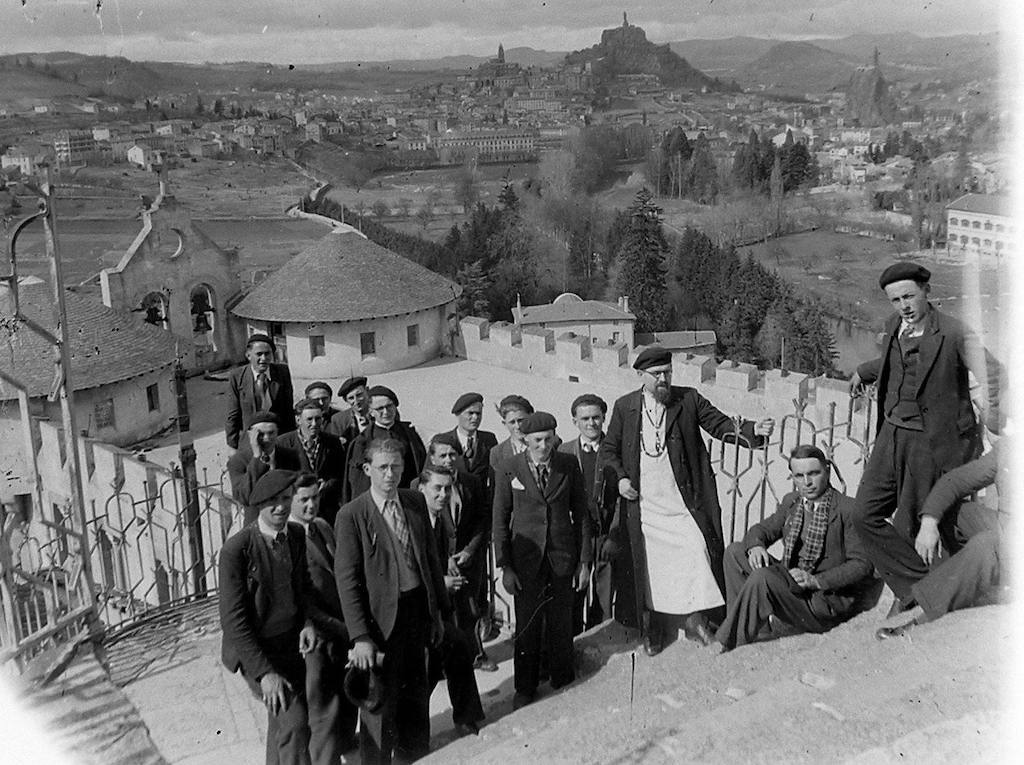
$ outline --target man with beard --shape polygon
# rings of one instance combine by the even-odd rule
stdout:
[[[298,455],[301,471],[311,473],[322,481],[319,499],[320,515],[329,525],[333,524],[340,502],[341,489],[344,480],[345,450],[337,437],[323,431],[324,417],[322,406],[316,400],[308,398],[300,401],[294,407],[297,430],[278,437],[278,445]]]
[[[914,606],[913,585],[928,573],[928,567],[914,547],[921,509],[930,490],[941,475],[979,456],[981,449],[981,433],[973,408],[968,372],[972,373],[986,395],[985,415],[990,429],[998,433],[1000,366],[963,323],[935,309],[929,302],[930,271],[912,262],[901,262],[885,268],[878,281],[897,314],[886,323],[882,357],[860,365],[850,382],[852,394],[860,395],[863,385],[878,382],[876,437],[857,492],[857,525],[868,556],[896,597],[891,614]],[[955,547],[955,540],[946,539],[946,548]]]
[[[727,614],[715,637],[725,651],[752,642],[772,616],[797,632],[824,632],[856,615],[864,587],[869,583],[872,570],[854,529],[854,502],[830,486],[830,463],[820,449],[811,445],[798,445],[790,453],[789,466],[795,490],[784,497],[776,513],[751,527],[742,541],[729,545],[725,552],[724,570],[726,585]],[[784,543],[782,559],[776,560],[766,552],[769,546],[780,540]]]
[[[290,373],[287,365],[273,362],[274,348],[272,339],[264,334],[257,333],[250,336],[247,341],[245,354],[248,364],[229,373],[229,409],[225,424],[226,442],[232,449],[237,449],[244,421],[249,421],[256,412],[271,412],[277,417],[280,432],[284,433],[295,429],[294,420],[291,415],[294,398]]]
[[[620,503],[611,534],[627,543],[631,551],[636,609],[642,616],[645,653],[653,656],[663,649],[668,615],[686,615],[683,624],[686,637],[709,646],[713,639],[705,612],[723,605],[722,555],[724,549],[718,491],[700,430],[725,441],[736,437],[735,423],[691,387],[671,387],[672,357],[668,350],[653,345],[640,353],[634,363],[643,387],[616,400],[607,434],[601,446],[602,459],[616,471],[619,494],[627,501]],[[758,422],[743,421],[738,432],[746,444],[759,448],[773,432],[774,420],[766,418]]]
[[[369,478],[363,467],[366,461],[365,453],[368,446],[373,440],[395,440],[404,446],[403,469],[398,486],[408,489],[419,474],[425,462],[426,451],[422,440],[412,424],[401,420],[398,409],[399,401],[394,391],[384,386],[374,386],[368,390],[370,416],[372,421],[353,441],[348,449],[346,483],[344,491],[344,501],[350,501],[369,488]]]

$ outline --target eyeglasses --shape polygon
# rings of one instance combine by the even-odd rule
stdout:
[[[389,403],[384,405],[376,407],[373,407],[369,410],[371,411],[380,413],[395,409],[397,408],[393,403]]]
[[[651,369],[644,370],[645,373],[653,377],[670,378],[672,374],[672,370],[671,369],[659,370],[649,370]]]

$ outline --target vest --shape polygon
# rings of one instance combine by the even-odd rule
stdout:
[[[917,337],[897,338],[890,344],[888,362],[890,370],[890,375],[883,405],[886,420],[896,427],[919,431],[923,431],[923,419],[917,399],[920,368],[920,346],[923,335]]]

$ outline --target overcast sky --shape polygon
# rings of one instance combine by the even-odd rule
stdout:
[[[451,54],[491,55],[501,41],[506,47],[527,46],[549,50],[572,50],[595,43],[602,29],[620,24],[624,7],[631,23],[643,26],[652,42],[745,35],[783,39],[844,36],[853,33],[910,32],[928,36],[1000,30],[999,0],[661,0],[631,4],[601,0],[213,0],[98,0],[64,0],[0,0],[0,52],[67,50],[151,60],[200,61],[252,60],[291,63],[438,57]]]

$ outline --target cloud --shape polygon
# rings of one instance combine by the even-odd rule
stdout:
[[[569,50],[594,43],[601,29],[621,24],[623,4],[599,0],[279,0],[105,0],[97,16],[94,0],[27,0],[24,8],[15,0],[0,5],[0,48],[10,51],[68,48],[90,52],[118,51],[133,58],[188,60],[224,60],[239,59],[325,61],[353,58],[433,57],[452,53],[489,53],[499,39],[509,47],[524,45],[552,50]],[[787,37],[840,36],[857,32],[915,32],[926,35],[987,31],[999,28],[998,0],[924,0],[915,4],[876,0],[706,0],[682,4],[675,0],[654,0],[628,8],[630,22],[644,27],[652,41],[661,42],[690,38],[741,35]]]

